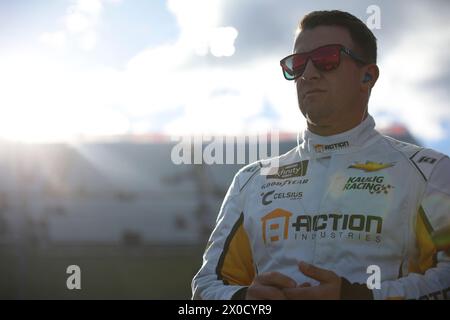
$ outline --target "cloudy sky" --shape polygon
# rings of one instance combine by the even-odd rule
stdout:
[[[298,110],[294,84],[283,80],[278,61],[291,52],[294,33],[299,19],[310,10],[339,9],[349,11],[366,23],[373,14],[367,11],[370,4],[380,7],[380,28],[372,30],[378,39],[380,75],[368,108],[380,126],[395,122],[403,123],[425,145],[450,154],[449,70],[450,56],[447,51],[450,43],[450,1],[362,1],[234,0],[0,0],[0,137],[24,141],[49,141],[70,139],[79,136],[158,132],[173,135],[187,133],[210,133],[223,134],[257,132],[275,129],[297,133],[306,123]]]

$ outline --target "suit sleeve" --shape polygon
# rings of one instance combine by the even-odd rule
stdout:
[[[413,230],[415,235],[414,253],[408,260],[408,275],[396,280],[385,281],[381,283],[381,289],[373,291],[373,298],[378,299],[450,299],[450,159],[444,156],[434,165],[428,176],[425,192],[415,217]],[[429,157],[428,161],[432,164],[433,158]],[[421,165],[427,166],[426,162]]]
[[[226,195],[217,218],[215,227],[211,235],[203,257],[203,263],[199,271],[194,277],[192,281],[192,290],[193,294],[192,299],[229,299],[238,296],[239,292],[244,292],[245,288],[250,285],[255,275],[249,239],[244,227],[243,197],[240,179],[247,177],[245,172],[240,171],[235,177]]]

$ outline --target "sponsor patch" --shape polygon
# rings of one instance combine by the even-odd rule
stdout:
[[[347,141],[342,141],[344,142],[340,142],[333,144],[325,145],[321,144],[318,144],[314,145],[314,148],[315,152],[319,153],[323,152],[334,151],[340,150],[349,147],[349,142]]]
[[[348,168],[350,168],[362,170],[366,172],[373,172],[381,170],[387,168],[392,167],[396,164],[394,163],[379,163],[370,161],[366,161],[366,163],[360,163],[356,162],[355,164],[349,166]]]
[[[305,176],[307,172],[308,162],[308,160],[303,160],[305,161],[302,161],[287,165],[272,169],[273,173],[271,171],[266,177],[266,179],[287,179],[289,178]]]
[[[384,184],[384,176],[374,176],[372,177],[349,177],[343,188],[344,191],[357,190],[361,190],[369,192],[371,194],[382,194],[380,193],[389,194],[390,189],[395,188],[389,184]]]

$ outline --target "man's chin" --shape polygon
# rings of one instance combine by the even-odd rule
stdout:
[[[328,122],[331,119],[332,113],[329,108],[322,105],[308,105],[305,109],[305,113],[307,117],[308,120],[315,124],[320,124],[324,122]]]
[[[315,126],[320,127],[326,127],[331,126],[334,124],[335,120],[333,120],[333,118],[331,114],[322,114],[310,113],[305,115],[308,122],[309,123]]]

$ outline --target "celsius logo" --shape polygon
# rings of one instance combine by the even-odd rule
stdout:
[[[340,150],[345,148],[349,147],[349,143],[348,141],[344,141],[344,142],[335,143],[335,144],[326,145],[320,144],[314,145],[315,152],[319,153],[324,152]]]
[[[379,216],[358,214],[344,214],[334,213],[330,214],[300,215],[296,216],[293,223],[290,221],[293,214],[289,211],[278,208],[261,217],[262,227],[262,237],[265,244],[269,242],[276,242],[282,239],[287,240],[290,235],[290,228],[294,235],[294,240],[314,240],[316,237],[316,233],[319,233],[319,237],[333,239],[346,239],[372,241],[381,242],[381,235],[383,222],[383,218]]]
[[[267,191],[269,192],[263,193],[261,194],[262,198],[262,203],[263,205],[267,205],[273,202],[272,200],[267,200],[267,196],[268,197],[274,193],[275,191],[273,190],[271,191]]]
[[[274,189],[271,191],[261,193],[262,201],[262,205],[267,205],[273,202],[273,200],[271,199],[278,200],[276,199],[289,200],[301,200],[303,196],[303,192],[281,192],[275,193]]]

